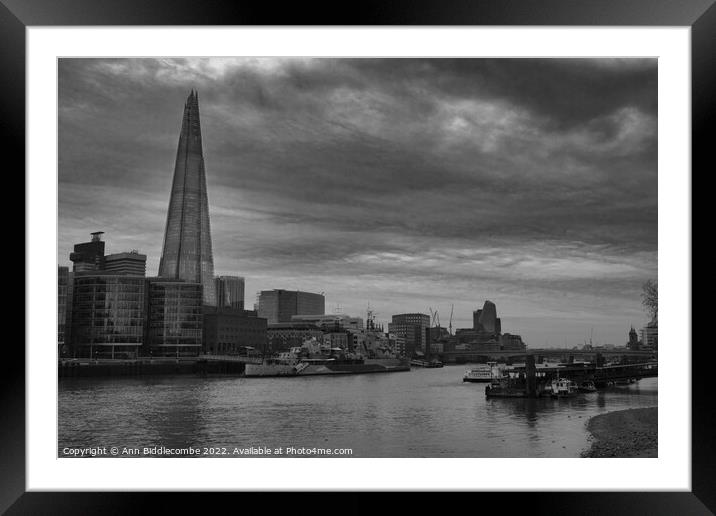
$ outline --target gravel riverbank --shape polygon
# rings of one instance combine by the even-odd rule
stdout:
[[[658,451],[658,407],[649,407],[611,412],[592,417],[587,424],[587,428],[591,435],[591,448],[582,453],[582,457],[620,457],[624,458],[639,457],[658,457]]]

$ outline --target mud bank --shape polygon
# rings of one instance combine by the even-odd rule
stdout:
[[[651,457],[656,458],[658,454],[658,407],[631,409],[612,412],[592,417],[587,424],[587,430],[591,433],[591,448],[582,452],[582,457],[620,457],[624,458],[641,457]]]

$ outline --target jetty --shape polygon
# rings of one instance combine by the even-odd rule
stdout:
[[[556,378],[569,379],[579,384],[591,381],[597,388],[619,383],[627,383],[644,378],[658,376],[658,361],[650,361],[631,363],[606,365],[601,359],[593,363],[577,363],[549,366],[542,365],[537,367],[534,355],[526,355],[524,364],[511,367],[505,371],[502,377],[494,379],[484,390],[487,397],[512,397],[535,398],[549,394],[547,387]]]

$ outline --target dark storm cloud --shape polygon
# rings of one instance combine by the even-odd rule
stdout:
[[[626,317],[640,321],[639,283],[657,273],[656,59],[185,59],[76,59],[59,61],[60,262],[64,263],[71,245],[96,228],[107,230],[110,249],[139,248],[148,254],[150,274],[158,262],[182,106],[190,88],[198,88],[217,271],[247,275],[248,291],[266,288],[301,288],[327,292],[328,300],[359,313],[368,300],[385,314],[426,310],[432,298],[461,305],[466,326],[472,310],[489,296],[512,315],[590,313],[599,321],[616,312],[625,315],[613,324],[616,343]],[[544,331],[532,326],[522,330],[541,339]]]

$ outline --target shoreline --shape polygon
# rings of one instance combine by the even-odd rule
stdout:
[[[635,408],[609,412],[591,417],[585,426],[590,434],[591,447],[581,453],[581,457],[595,458],[608,457],[635,458],[658,458],[658,407],[649,407],[645,408]]]

